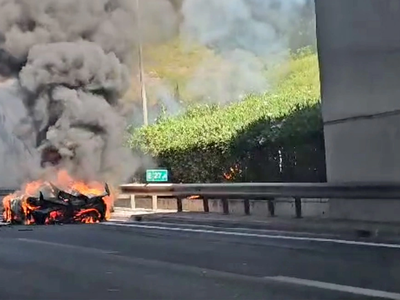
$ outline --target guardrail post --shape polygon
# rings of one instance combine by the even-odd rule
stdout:
[[[301,198],[297,197],[293,198],[295,199],[295,204],[296,218],[302,218],[302,203]]]
[[[246,215],[250,215],[250,200],[248,199],[244,199],[244,210]]]
[[[131,196],[130,194],[130,208],[132,209],[136,209],[136,205],[135,196],[133,193]]]
[[[223,213],[225,214],[229,214],[229,206],[228,199],[226,198],[222,198],[221,201],[222,201]]]
[[[178,197],[177,200],[177,212],[181,212],[183,211],[183,207],[182,198]]]
[[[203,206],[204,212],[207,212],[208,214],[209,210],[209,203],[208,198],[204,197],[203,198]]]
[[[271,217],[274,217],[275,215],[275,207],[274,198],[270,198],[272,199],[268,199],[268,209]]]
[[[158,199],[157,195],[152,195],[152,210],[155,211],[157,210],[158,206]]]

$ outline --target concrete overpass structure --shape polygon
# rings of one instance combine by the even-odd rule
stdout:
[[[319,51],[322,89],[323,114],[325,135],[328,182],[355,182],[359,181],[378,182],[400,182],[400,12],[400,0],[316,0],[317,34]],[[383,221],[400,221],[400,201],[344,201],[331,201],[330,214],[334,217]]]

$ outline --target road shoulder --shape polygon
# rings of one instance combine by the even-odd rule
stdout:
[[[200,213],[186,212],[180,213],[163,211],[155,213],[150,211],[141,211],[123,210],[117,209],[113,217],[122,221],[135,222],[159,222],[169,224],[182,224],[197,225],[228,228],[243,228],[282,231],[298,233],[329,234],[342,235],[354,238],[380,239],[396,241],[400,241],[400,223],[384,223],[364,222],[340,220],[304,218],[305,219],[269,217],[263,218],[252,216],[227,215],[212,213]]]

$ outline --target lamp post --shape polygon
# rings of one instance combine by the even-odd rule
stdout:
[[[146,89],[144,81],[143,57],[142,37],[141,22],[141,17],[139,1],[141,0],[136,0],[137,19],[138,37],[138,49],[139,71],[139,77],[141,88],[142,107],[143,109],[143,121],[145,126],[149,125],[148,124],[148,105]]]

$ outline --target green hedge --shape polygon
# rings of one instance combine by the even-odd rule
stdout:
[[[130,146],[154,157],[158,165],[170,169],[173,182],[219,182],[228,180],[233,181],[325,181],[325,164],[322,120],[320,115],[318,69],[316,54],[303,53],[294,57],[286,65],[277,67],[275,78],[271,78],[276,87],[273,91],[262,96],[250,96],[245,100],[226,107],[209,106],[195,107],[178,117],[161,119],[157,124],[135,130],[129,140]]]

